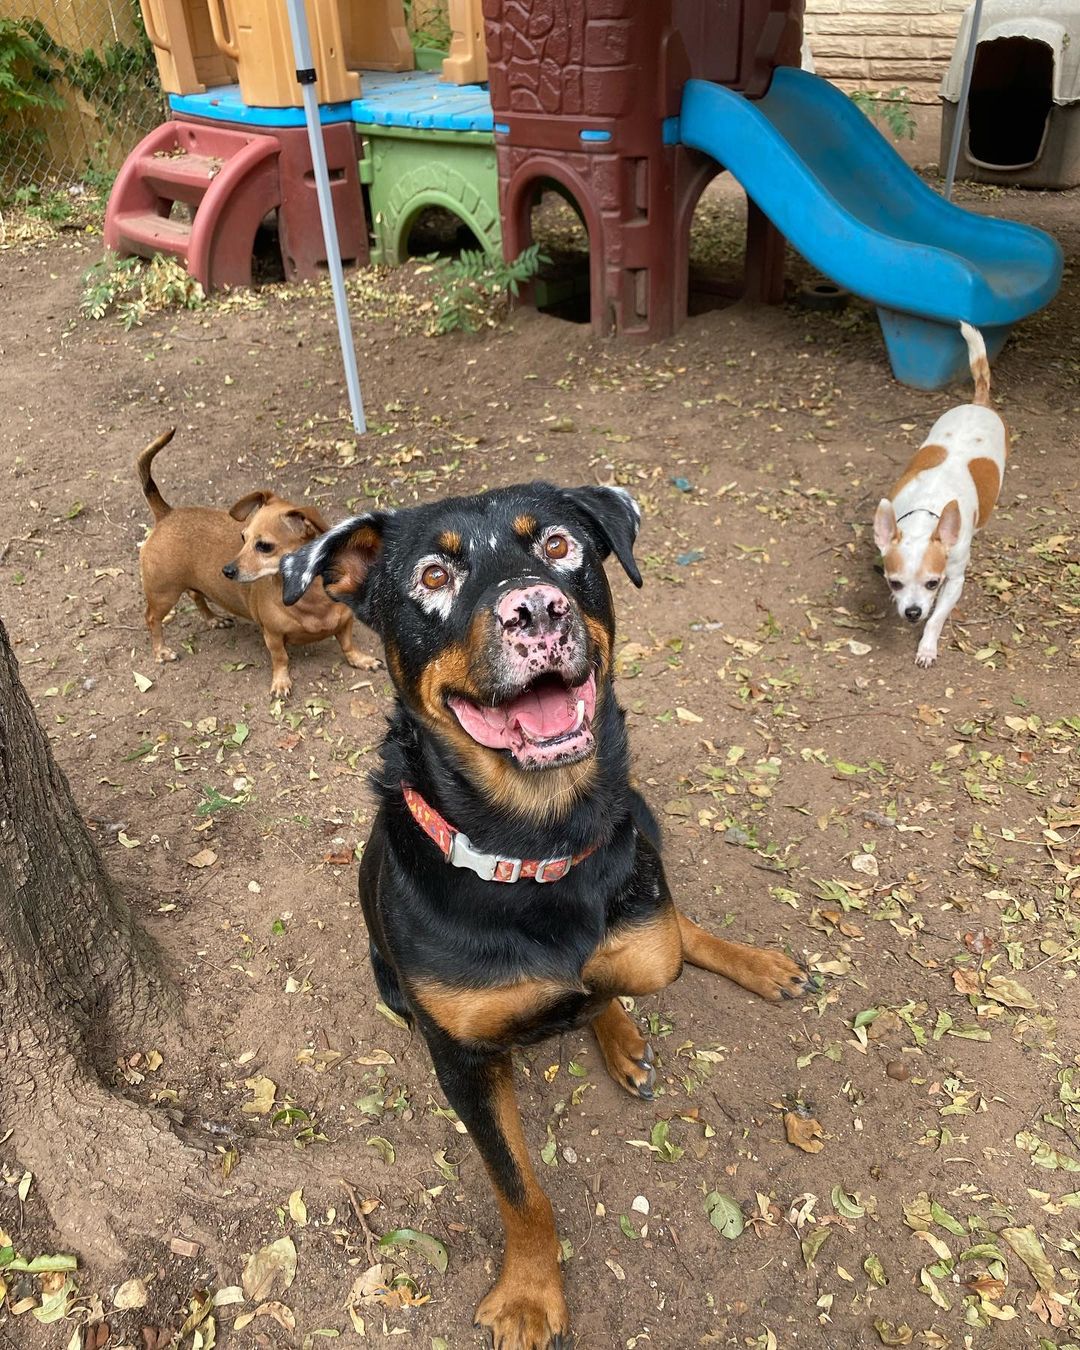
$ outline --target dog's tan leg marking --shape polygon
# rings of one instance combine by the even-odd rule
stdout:
[[[271,697],[287,698],[291,692],[292,684],[289,672],[289,664],[285,638],[280,634],[263,630],[264,642],[270,654],[272,665]]]
[[[493,1114],[503,1147],[508,1150],[520,1183],[521,1197],[510,1197],[503,1188],[499,1167],[488,1164],[507,1237],[499,1280],[476,1308],[475,1323],[490,1330],[496,1350],[546,1350],[561,1343],[570,1325],[557,1258],[558,1242],[551,1204],[537,1181],[531,1165],[512,1082],[510,1058],[508,1054],[498,1063],[491,1086]]]
[[[808,978],[805,971],[783,953],[717,938],[681,914],[678,919],[684,957],[689,963],[725,977],[769,1001],[800,996],[808,986]]]
[[[610,1075],[617,1084],[632,1095],[648,1099],[652,1097],[655,1072],[652,1066],[652,1049],[618,999],[613,998],[592,1021],[592,1027]]]
[[[968,470],[976,489],[978,504],[975,528],[980,529],[989,517],[997,501],[1001,484],[1001,476],[995,461],[987,457],[976,457],[969,461]]]
[[[226,629],[233,626],[233,621],[230,617],[217,615],[210,607],[204,595],[196,590],[190,590],[188,593],[199,612],[206,621],[209,627],[215,629]]]

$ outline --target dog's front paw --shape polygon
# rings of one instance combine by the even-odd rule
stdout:
[[[346,661],[352,668],[367,671],[375,671],[380,667],[381,663],[378,659],[356,650],[351,650],[344,653]]]
[[[648,1100],[652,1098],[655,1079],[652,1048],[642,1035],[634,1021],[616,1000],[593,1022],[593,1027],[609,1073],[613,1080],[632,1095]]]
[[[508,1271],[476,1308],[475,1323],[489,1330],[494,1350],[568,1350],[569,1317],[557,1268],[546,1278],[542,1272],[533,1271],[525,1278],[518,1280]]]
[[[161,663],[173,662],[179,659],[177,653],[171,649],[163,646],[154,652],[156,662]]]
[[[917,666],[921,668],[929,668],[936,662],[938,653],[936,644],[925,646],[920,644],[915,658]]]
[[[746,946],[740,954],[740,969],[730,976],[743,987],[770,1001],[776,1001],[801,997],[813,987],[813,982],[807,971],[783,953],[776,950]]]
[[[290,696],[292,688],[292,683],[291,678],[287,675],[273,677],[270,689],[270,696],[274,699],[285,699]]]
[[[213,616],[207,620],[207,626],[212,629],[228,629],[234,627],[234,621],[231,617],[223,616]]]

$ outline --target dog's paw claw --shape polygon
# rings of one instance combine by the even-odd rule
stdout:
[[[646,1100],[652,1100],[654,1096],[654,1086],[656,1073],[651,1061],[651,1053],[647,1050],[648,1058],[644,1057],[637,1062],[638,1067],[645,1073],[644,1081],[639,1081],[631,1074],[626,1074],[626,1083],[631,1092]]]

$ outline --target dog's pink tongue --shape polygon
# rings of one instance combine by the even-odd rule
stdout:
[[[548,685],[529,691],[502,708],[510,725],[517,724],[525,735],[535,741],[549,740],[571,731],[575,725],[577,700],[570,691],[563,687]]]

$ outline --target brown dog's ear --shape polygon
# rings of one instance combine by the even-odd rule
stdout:
[[[329,527],[319,512],[313,508],[300,506],[291,509],[285,513],[283,518],[291,528],[302,534],[305,539],[312,539],[328,531]]]
[[[890,546],[898,541],[899,533],[894,509],[891,502],[887,499],[881,499],[875,513],[873,525],[875,542],[880,552],[884,554]]]
[[[247,520],[254,511],[261,508],[273,497],[274,493],[264,490],[259,490],[246,495],[233,504],[229,511],[229,515],[234,519],[240,522]]]
[[[348,519],[282,558],[279,568],[282,578],[283,603],[290,605],[298,601],[318,577],[322,576],[327,594],[333,599],[347,604],[366,622],[371,623],[366,606],[366,589],[369,576],[382,555],[384,530],[389,513],[370,513]]]
[[[943,509],[937,526],[932,537],[940,542],[948,549],[953,548],[959,539],[962,522],[958,501],[953,499]]]

